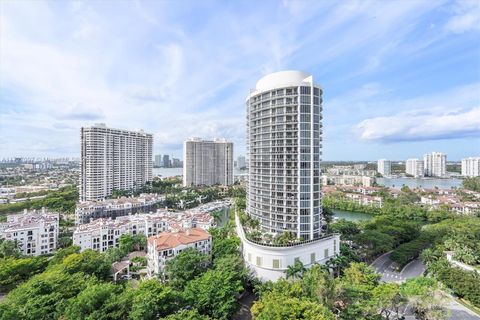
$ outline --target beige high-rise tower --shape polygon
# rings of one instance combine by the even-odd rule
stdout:
[[[217,185],[229,185],[233,184],[233,143],[222,139],[216,139],[212,141],[204,140],[197,138],[192,138],[184,142],[184,159],[183,186]]]
[[[143,186],[147,182],[152,180],[152,155],[153,135],[141,131],[137,132],[118,129],[108,128],[103,124],[95,124],[95,125],[81,128],[81,163],[80,186],[80,201],[90,201],[103,199],[111,195],[113,190],[127,190],[136,189]]]

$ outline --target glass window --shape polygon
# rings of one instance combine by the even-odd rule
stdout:
[[[311,260],[310,258],[312,264],[316,262],[316,260],[315,253],[311,253],[311,258],[310,256]]]
[[[328,248],[324,250],[324,258],[328,258],[329,256],[329,249]]]

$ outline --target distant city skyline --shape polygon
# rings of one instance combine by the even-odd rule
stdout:
[[[154,154],[168,154],[176,158],[182,158],[182,141],[194,135],[205,139],[224,138],[235,143],[234,157],[245,154],[245,94],[256,80],[271,72],[294,69],[308,71],[326,91],[323,101],[324,130],[323,161],[337,161],[417,158],[431,151],[446,153],[449,161],[480,155],[480,66],[478,37],[480,33],[480,4],[476,1],[375,1],[371,2],[281,1],[261,1],[252,11],[251,2],[185,1],[173,4],[167,1],[150,1],[120,2],[113,6],[108,2],[2,1],[0,11],[0,158],[21,157],[80,157],[80,128],[100,122],[127,130],[141,129],[154,134]]]

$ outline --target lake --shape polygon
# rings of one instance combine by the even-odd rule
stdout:
[[[350,221],[360,221],[371,220],[374,216],[369,214],[358,212],[352,212],[333,209],[334,217],[334,218],[343,219]]]
[[[462,183],[462,179],[452,178],[445,179],[433,178],[377,178],[377,184],[397,189],[401,189],[402,186],[405,185],[412,189],[415,188],[425,188],[432,189],[436,187],[440,189],[450,189],[453,187],[460,187]]]

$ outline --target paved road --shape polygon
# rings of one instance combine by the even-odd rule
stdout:
[[[393,261],[390,259],[391,251],[381,256],[374,261],[371,265],[376,271],[382,275],[381,281],[388,282],[401,282],[409,278],[420,276],[425,271],[425,267],[421,261],[417,259],[407,264],[401,272],[395,270]]]
[[[233,320],[249,320],[253,319],[251,314],[250,309],[257,298],[251,291],[247,289],[247,290],[243,295],[241,299],[239,300],[240,308],[237,312],[233,317]]]
[[[376,259],[371,265],[376,271],[382,275],[381,281],[388,282],[402,282],[410,278],[417,277],[423,274],[425,270],[425,267],[419,259],[414,260],[408,264],[398,273],[394,268],[394,264],[390,258],[391,252],[389,252]],[[450,315],[449,320],[480,320],[480,316],[456,301],[452,298],[450,298],[450,302],[447,307],[450,311]],[[405,320],[414,320],[415,318],[409,310],[407,305],[406,315]]]

